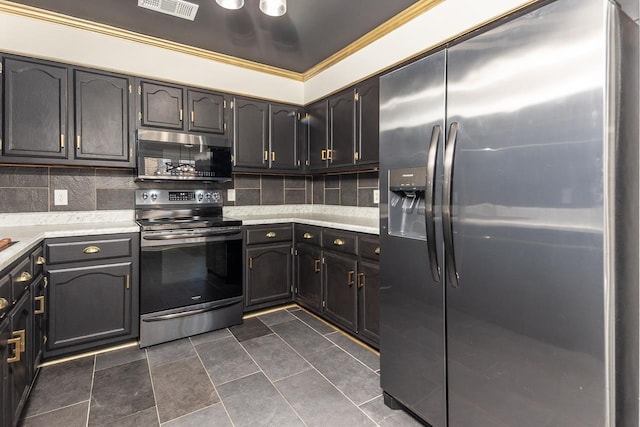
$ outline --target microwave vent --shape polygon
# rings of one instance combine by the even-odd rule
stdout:
[[[192,21],[194,20],[199,7],[199,5],[182,0],[138,0],[138,6],[152,10]]]

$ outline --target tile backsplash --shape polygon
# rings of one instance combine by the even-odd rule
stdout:
[[[0,165],[0,213],[108,210],[132,209],[135,189],[156,187],[182,189],[191,188],[195,186],[216,189],[235,189],[236,197],[235,203],[227,201],[227,191],[223,191],[226,206],[300,204],[318,204],[373,207],[373,190],[378,188],[378,172],[373,172],[320,176],[281,176],[257,174],[236,174],[232,183],[210,183],[168,182],[135,182],[133,170],[84,167],[24,166]],[[68,205],[54,205],[54,193],[55,189],[66,189],[68,193]]]

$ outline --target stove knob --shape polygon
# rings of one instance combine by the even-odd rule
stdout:
[[[212,193],[211,194],[211,195],[213,202],[219,202],[220,200],[220,193],[216,192]]]
[[[151,199],[152,201],[156,201],[156,200],[158,197],[157,193],[151,193]]]
[[[202,193],[198,194],[197,199],[198,197],[198,201],[202,201],[204,197]]]
[[[142,194],[142,199],[144,200],[148,199],[149,196],[148,193],[147,194],[146,192]]]

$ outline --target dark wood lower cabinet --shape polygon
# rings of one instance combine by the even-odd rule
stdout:
[[[70,268],[52,269],[48,271],[49,282],[48,291],[50,304],[53,309],[49,316],[49,327],[47,349],[51,350],[95,342],[107,339],[130,335],[132,330],[131,306],[132,302],[131,279],[133,273],[131,262],[113,264],[84,266]]]
[[[330,319],[340,325],[352,331],[357,332],[357,288],[356,283],[357,267],[357,263],[356,259],[326,251],[324,253],[324,268],[325,282],[324,291],[325,301],[324,314]]]
[[[301,244],[296,247],[296,274],[295,301],[318,312],[322,311],[322,253],[321,249],[308,245]]]
[[[33,303],[32,309],[33,315],[33,333],[32,346],[33,352],[32,356],[34,371],[35,376],[35,368],[40,364],[44,348],[44,340],[46,332],[46,323],[45,318],[46,312],[45,289],[45,278],[41,276],[31,284],[31,295]]]
[[[358,290],[358,333],[365,339],[378,343],[379,341],[379,315],[380,311],[379,290],[379,264],[372,262],[360,261],[358,264],[358,274],[357,278]]]
[[[249,247],[246,251],[247,262],[245,296],[245,306],[250,307],[271,302],[291,299],[292,270],[291,259],[291,242],[278,244],[260,245]]]
[[[28,396],[29,387],[31,383],[32,359],[31,336],[32,308],[30,292],[26,292],[13,310],[10,319],[11,329],[10,338],[16,340],[12,345],[8,346],[7,369],[7,385],[9,390],[7,398],[8,404],[8,413],[12,420],[10,425],[14,425],[20,417],[20,414]]]

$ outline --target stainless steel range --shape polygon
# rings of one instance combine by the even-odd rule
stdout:
[[[220,190],[137,190],[135,197],[136,219],[141,227],[140,286],[140,348],[241,323],[243,311],[242,280],[242,240],[241,221],[222,217],[222,199]]]

